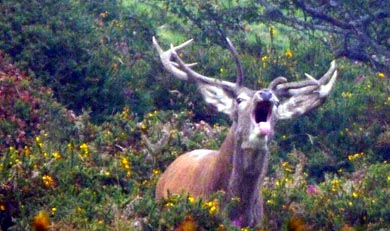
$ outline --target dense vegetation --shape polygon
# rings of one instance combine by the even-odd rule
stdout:
[[[24,0],[0,1],[0,230],[175,230],[236,230],[227,220],[219,203],[225,192],[218,192],[209,201],[197,201],[189,195],[175,196],[156,204],[153,195],[156,181],[163,170],[180,154],[196,148],[218,148],[229,126],[229,121],[204,105],[194,86],[178,81],[165,72],[151,44],[151,37],[156,35],[167,48],[170,42],[176,44],[190,38],[196,39],[192,47],[182,52],[186,59],[198,62],[197,71],[229,80],[234,79],[235,64],[225,47],[224,37],[229,36],[239,50],[246,75],[245,84],[253,89],[265,86],[276,76],[285,76],[292,80],[302,79],[305,72],[320,77],[335,56],[348,56],[338,59],[340,77],[332,94],[323,107],[296,120],[279,122],[272,148],[272,164],[263,190],[266,204],[265,230],[379,230],[390,226],[390,164],[390,94],[388,66],[388,28],[389,19],[386,1],[371,4],[368,11],[365,5],[350,5],[353,18],[360,12],[379,16],[371,18],[382,22],[366,32],[371,42],[352,36],[345,48],[364,55],[367,59],[359,59],[335,52],[340,46],[341,26],[336,31],[320,30],[322,17],[341,20],[341,13],[334,10],[346,10],[346,5],[327,9],[322,15],[315,14],[314,8],[299,1],[274,1],[273,5],[264,1],[222,1],[215,3],[200,1],[126,1]],[[292,25],[292,17],[301,24]],[[302,24],[305,19],[313,28]],[[337,1],[328,1],[331,7]],[[333,21],[324,21],[327,26]]]

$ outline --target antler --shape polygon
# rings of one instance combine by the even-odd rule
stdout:
[[[238,53],[232,43],[229,38],[226,38],[229,48],[235,60],[237,68],[237,74],[236,85],[238,86],[242,86],[244,77],[244,74],[242,66],[240,62],[239,56]]]
[[[318,107],[323,104],[326,98],[329,94],[336,80],[337,76],[337,66],[335,61],[332,61],[329,70],[318,80],[307,74],[305,74],[308,79],[304,81],[287,83],[285,78],[278,78],[274,81],[273,85],[274,91],[277,95],[282,96],[286,96],[287,99],[280,104],[277,110],[277,119],[287,119],[299,116],[312,110]]]
[[[269,87],[271,89],[279,96],[286,97],[298,95],[302,95],[318,91],[321,98],[322,98],[328,95],[336,79],[337,75],[337,66],[335,61],[332,61],[329,70],[318,80],[305,72],[305,76],[309,79],[295,82],[287,82],[287,79],[283,77],[278,77],[272,81]]]
[[[159,54],[161,59],[162,63],[167,70],[176,77],[182,80],[189,81],[199,82],[208,84],[213,85],[217,85],[225,89],[230,91],[234,91],[237,87],[241,85],[242,81],[242,68],[239,64],[237,52],[234,53],[235,49],[228,40],[229,48],[233,54],[236,61],[238,68],[237,81],[238,82],[234,83],[227,81],[211,78],[198,73],[191,68],[193,66],[197,63],[187,64],[178,56],[177,51],[185,47],[193,41],[193,39],[187,41],[177,46],[171,45],[171,49],[164,51],[160,46],[157,41],[158,40],[153,36],[153,43]]]

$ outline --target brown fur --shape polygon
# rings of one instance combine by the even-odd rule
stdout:
[[[164,198],[168,196],[168,192],[175,194],[188,193],[192,196],[196,197],[207,198],[213,193],[219,190],[226,190],[231,172],[231,162],[233,150],[228,151],[226,150],[232,143],[232,132],[230,131],[221,148],[220,151],[210,150],[195,150],[184,154],[177,158],[165,171],[160,178],[156,188],[156,199]],[[195,153],[202,154],[202,158],[195,156]]]

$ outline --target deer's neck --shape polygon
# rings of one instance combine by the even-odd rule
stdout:
[[[267,145],[268,141],[265,137],[255,145],[249,145],[242,141],[242,136],[233,123],[233,125],[220,148],[219,153],[214,166],[218,169],[219,177],[218,187],[226,192],[226,202],[230,203],[232,199],[239,202],[229,212],[230,218],[240,226],[253,226],[260,223],[260,218],[263,217],[263,204],[260,190],[268,167],[269,157],[269,153]]]
[[[219,153],[215,161],[215,166],[217,170],[219,176],[218,188],[227,192],[228,188],[229,181],[233,167],[233,163],[232,163],[234,152],[234,145],[235,141],[234,136],[234,131],[231,127],[226,137],[219,150]]]
[[[263,204],[260,190],[268,167],[269,158],[268,143],[268,137],[263,137],[254,144],[249,144],[244,142],[242,137],[246,137],[235,128],[231,139],[234,141],[234,145],[230,148],[232,153],[231,156],[231,165],[232,167],[229,179],[227,191],[227,200],[235,199],[239,201],[237,205],[232,208],[229,215],[233,221],[237,221],[240,226],[253,226],[260,222],[259,218],[263,217]]]

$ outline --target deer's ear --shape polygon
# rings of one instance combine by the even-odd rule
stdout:
[[[232,114],[234,103],[234,94],[226,89],[225,89],[218,85],[217,86],[213,85],[205,84],[199,84],[199,89],[204,98],[206,103],[214,106],[218,111],[226,114],[230,116]]]

